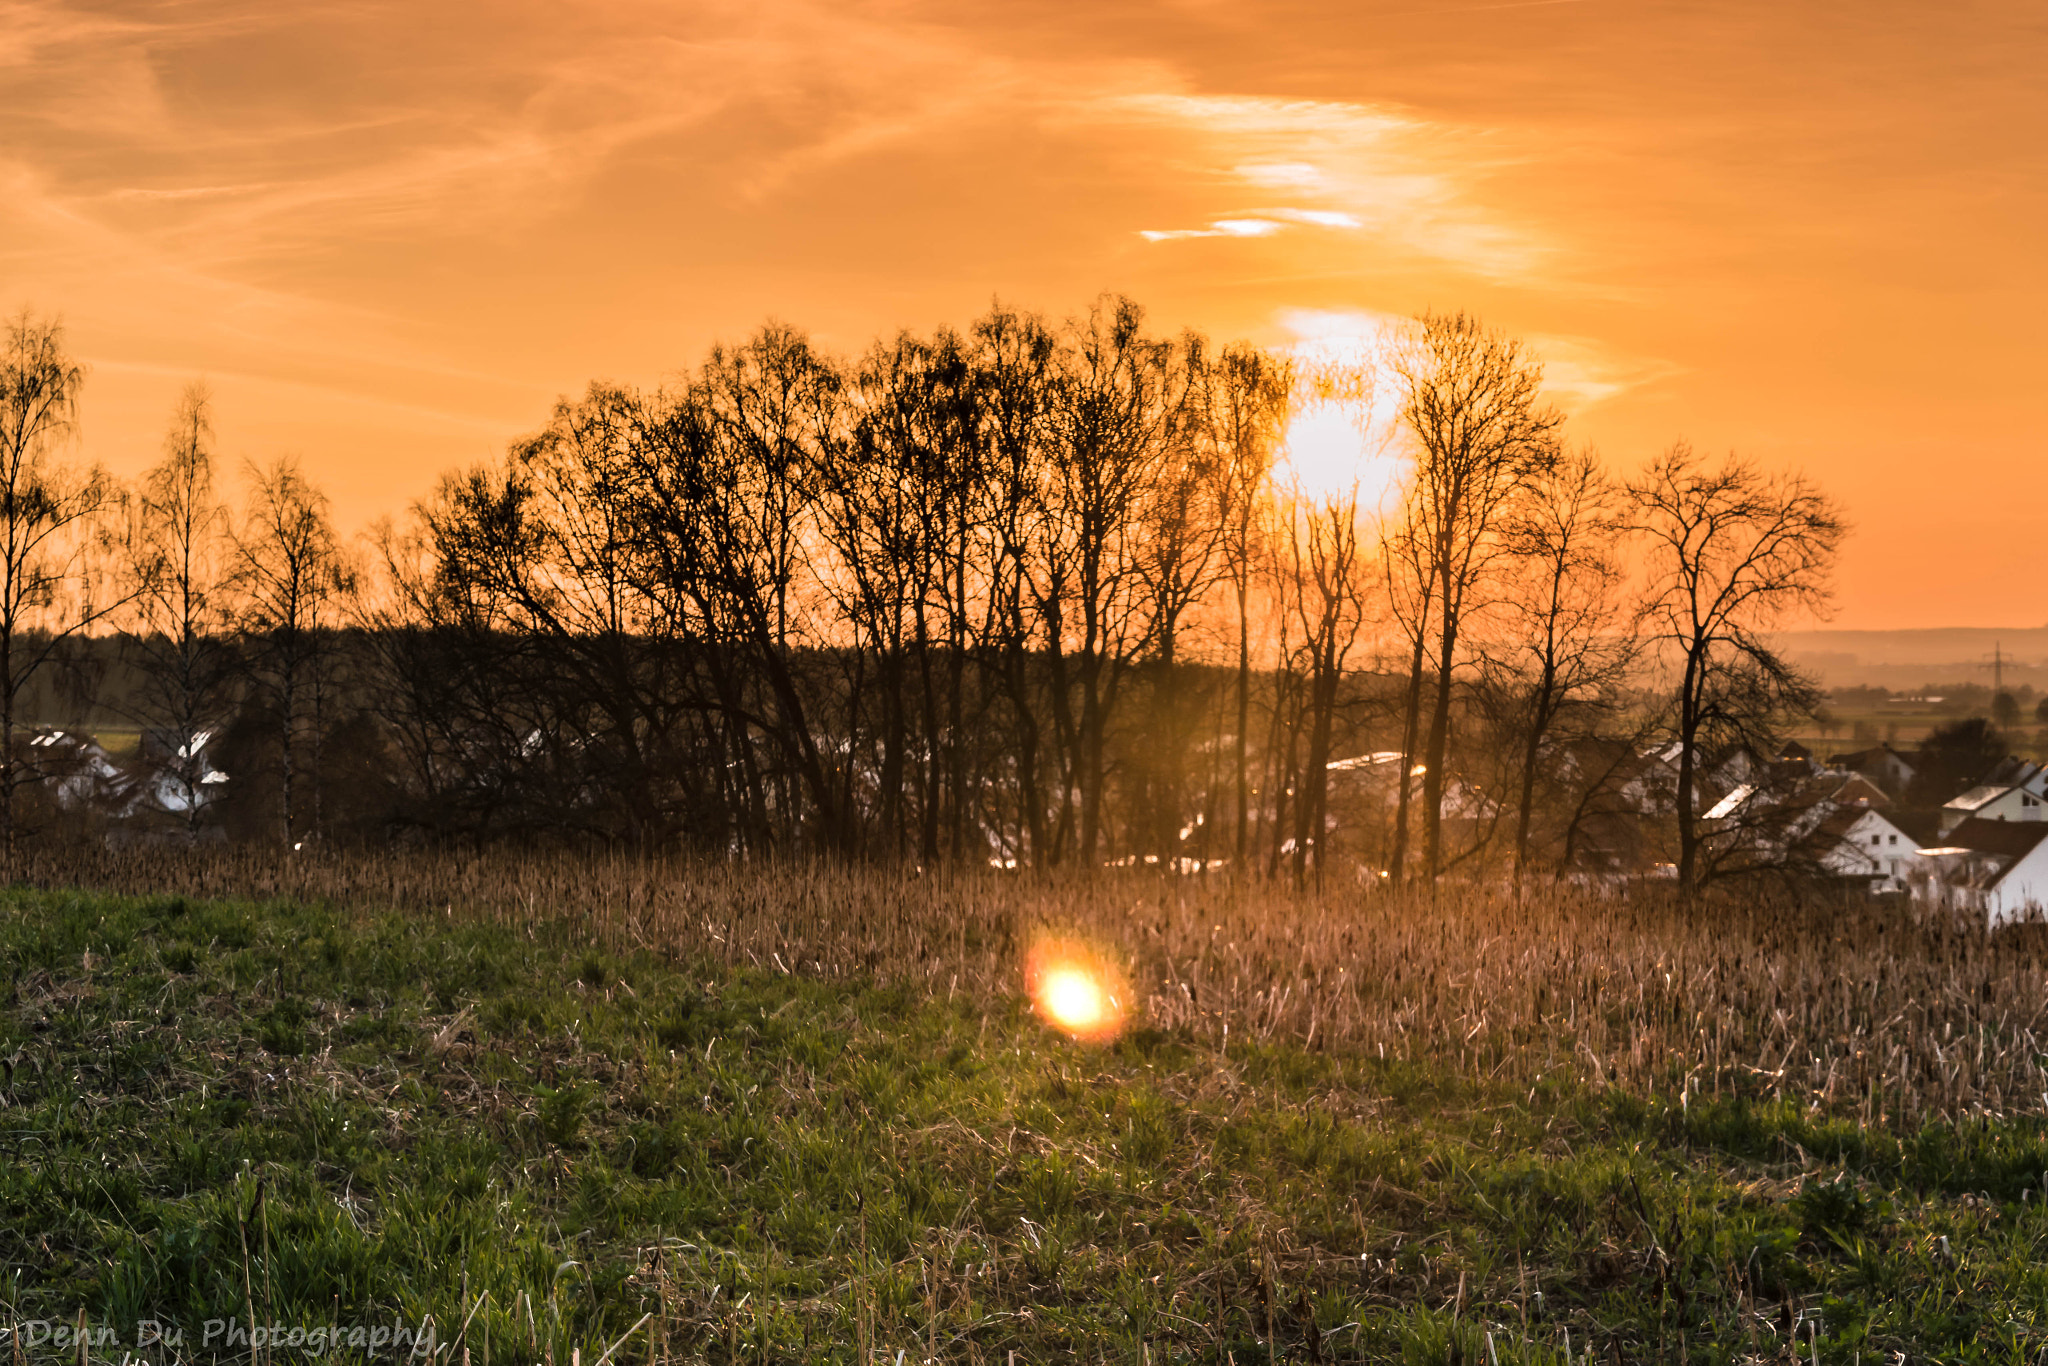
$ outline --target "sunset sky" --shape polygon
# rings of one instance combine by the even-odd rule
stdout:
[[[2048,9],[2037,3],[1426,3],[635,3],[263,3],[247,0],[92,5],[0,0],[0,307],[59,314],[89,368],[80,450],[128,474],[153,460],[176,392],[193,377],[211,383],[226,458],[299,454],[351,530],[422,495],[439,470],[487,458],[593,377],[652,383],[773,315],[844,351],[890,329],[966,322],[993,298],[1058,314],[1114,289],[1145,302],[1157,325],[1280,344],[1370,330],[1375,316],[1464,307],[1537,346],[1577,434],[1626,469],[1678,438],[1808,472],[1841,497],[1855,526],[1839,575],[1837,626],[2039,625],[2048,620],[2048,575],[2038,550],[2048,471]]]

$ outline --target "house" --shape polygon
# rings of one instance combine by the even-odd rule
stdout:
[[[1801,774],[1788,768],[1774,768],[1765,781],[1752,781],[1735,788],[1701,815],[1704,822],[1723,823],[1740,817],[1753,822],[1764,818],[1782,827],[1790,820],[1797,825],[1795,813],[1808,813],[1811,817],[1798,827],[1801,834],[1829,810],[1837,808],[1873,808],[1890,806],[1890,798],[1872,783],[1858,775],[1825,770],[1812,774]]]
[[[2006,821],[1972,817],[1950,830],[1943,845],[1916,851],[1916,865],[1909,877],[1915,899],[1983,914],[1991,927],[2048,913],[2048,821]]]
[[[1731,868],[1774,869],[1865,881],[1875,891],[1903,891],[1917,841],[1881,810],[1890,800],[1875,785],[1857,775],[1829,769],[1801,776],[1799,763],[1782,760],[1758,779],[1734,789],[1701,816],[1713,858]]]
[[[1906,791],[1916,772],[1915,767],[1886,743],[1873,748],[1829,756],[1828,767],[1858,774],[1896,797]]]
[[[1968,820],[2039,822],[2048,817],[2048,807],[2044,807],[2044,800],[2048,800],[2048,769],[2023,761],[2016,765],[2002,764],[1988,780],[1945,802],[1941,812],[1940,836],[1944,838]]]
[[[27,740],[28,761],[36,775],[51,786],[57,805],[70,810],[109,805],[122,773],[107,753],[91,735],[54,729],[40,729]]]
[[[1382,751],[1328,761],[1324,767],[1334,780],[1341,779],[1361,794],[1369,794],[1379,802],[1390,804],[1398,800],[1398,779],[1402,754],[1398,751]],[[1446,781],[1440,800],[1440,812],[1443,819],[1480,821],[1498,818],[1498,803],[1477,787],[1469,784],[1459,775],[1453,774]],[[1426,768],[1421,762],[1414,762],[1409,770],[1411,800],[1420,797]],[[1333,796],[1338,789],[1333,781]]]
[[[174,729],[155,729],[144,732],[139,749],[148,766],[146,774],[136,785],[134,802],[169,814],[185,816],[210,804],[220,796],[229,781],[227,775],[214,766],[210,752],[219,730],[201,729],[187,733]]]
[[[1870,807],[1836,806],[1791,847],[1790,862],[1827,876],[1860,881],[1876,892],[1899,892],[1907,890],[1917,857],[1916,842],[1883,813]]]

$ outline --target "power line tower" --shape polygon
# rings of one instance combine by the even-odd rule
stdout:
[[[1980,663],[1980,667],[1989,667],[1992,671],[1994,676],[1993,691],[1994,697],[2003,691],[2002,674],[2003,669],[2002,642],[1995,641],[1993,656],[1988,666]]]

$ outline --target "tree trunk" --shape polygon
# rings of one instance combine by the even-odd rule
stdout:
[[[1235,742],[1236,826],[1235,864],[1238,869],[1243,870],[1249,847],[1248,757],[1249,695],[1251,672],[1249,655],[1247,586],[1240,579],[1238,586],[1239,641],[1237,687],[1237,720]]]
[[[1404,726],[1399,764],[1396,820],[1389,865],[1390,881],[1399,886],[1405,880],[1412,785],[1412,774],[1419,731],[1424,654],[1424,622],[1419,622],[1411,662],[1411,671],[1404,708]]]
[[[1698,696],[1702,671],[1697,647],[1689,651],[1680,694],[1680,748],[1676,812],[1679,841],[1678,880],[1680,897],[1689,902],[1693,896],[1697,857],[1697,836],[1692,793],[1695,769],[1695,749],[1700,719],[1700,700]]]
[[[1546,658],[1532,708],[1528,737],[1525,745],[1518,803],[1513,869],[1513,895],[1519,904],[1527,858],[1537,764],[1540,759],[1541,742],[1547,727],[1551,705],[1551,692],[1555,685],[1555,665]]]
[[[1438,877],[1441,865],[1441,816],[1445,777],[1444,764],[1447,750],[1458,621],[1447,582],[1445,586],[1445,612],[1441,631],[1436,696],[1425,753],[1424,793],[1425,867],[1432,883]]]

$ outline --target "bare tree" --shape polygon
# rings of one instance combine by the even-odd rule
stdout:
[[[1047,622],[1037,607],[1050,587],[1040,550],[1054,543],[1045,488],[1046,446],[1051,439],[1053,374],[1058,352],[1057,338],[1041,318],[998,306],[973,326],[972,342],[987,450],[974,521],[984,541],[978,553],[986,567],[987,583],[980,629],[982,662],[1008,710],[1017,817],[1014,847],[1038,867],[1051,867],[1061,853],[1046,790],[1050,775],[1046,773],[1045,712],[1033,667],[1046,645]]]
[[[1223,349],[1208,387],[1206,413],[1217,453],[1218,492],[1216,498],[1224,571],[1233,591],[1236,629],[1235,723],[1233,763],[1235,818],[1235,864],[1241,871],[1249,866],[1249,744],[1251,683],[1251,589],[1261,551],[1262,515],[1267,502],[1267,484],[1277,448],[1288,419],[1296,376],[1290,362],[1245,344],[1235,343]]]
[[[76,469],[56,463],[56,451],[75,431],[76,401],[85,372],[64,350],[61,326],[23,314],[8,323],[0,347],[0,843],[11,862],[17,842],[16,790],[39,776],[33,765],[25,764],[15,742],[25,693],[66,644],[122,608],[135,590],[118,582],[102,560],[109,543],[106,521],[122,497],[117,484],[98,466]]]
[[[247,659],[255,680],[276,709],[281,789],[279,820],[282,841],[294,844],[303,814],[298,805],[299,755],[307,747],[313,802],[307,833],[317,838],[321,830],[320,755],[331,681],[328,673],[331,631],[338,623],[339,601],[352,589],[353,579],[334,534],[324,494],[305,480],[294,461],[282,457],[267,468],[250,468],[250,502],[233,530],[242,633],[248,643]]]
[[[835,553],[842,615],[853,632],[848,732],[858,727],[870,656],[880,675],[880,821],[892,857],[904,846],[906,778],[917,799],[918,853],[926,862],[966,853],[972,797],[967,777],[966,662],[985,568],[979,561],[980,486],[985,458],[980,373],[960,336],[945,330],[928,341],[905,334],[872,349],[851,375],[853,409],[846,447],[829,453],[818,467],[821,528]],[[923,741],[916,765],[908,758],[913,722]]]
[[[527,789],[518,821],[586,829],[658,848],[686,814],[698,815],[714,804],[704,789],[737,785],[741,800],[725,804],[727,814],[758,809],[758,770],[744,761],[743,747],[724,745],[727,736],[703,736],[713,749],[740,750],[730,771],[724,763],[695,766],[695,772],[677,761],[696,738],[688,721],[700,705],[697,651],[708,629],[675,592],[662,591],[648,571],[652,563],[642,534],[643,467],[651,407],[659,404],[615,385],[594,384],[580,400],[560,402],[544,430],[515,443],[502,469],[482,469],[446,483],[421,510],[441,571],[432,585],[408,577],[400,560],[386,554],[394,585],[406,588],[414,610],[440,626],[444,641],[460,638],[464,654],[484,667],[448,668],[446,682],[461,678],[462,693],[446,697],[460,717],[464,740],[456,749],[492,757],[478,776],[488,788],[512,779]],[[723,830],[704,821],[692,833],[721,848],[732,835],[750,844],[762,833],[744,822]],[[555,794],[586,793],[575,803]],[[404,676],[420,677],[405,660]]]
[[[826,623],[806,627],[806,603],[824,596],[816,592],[817,472],[844,441],[843,375],[794,330],[772,324],[739,348],[718,348],[688,387],[651,405],[635,460],[636,520],[650,593],[684,598],[704,625],[716,647],[706,655],[721,708],[742,727],[742,745],[758,730],[778,754],[776,808],[788,814],[795,838],[827,853],[851,853],[858,838],[825,736],[815,725],[818,695],[806,687],[798,638],[825,639]]]
[[[1637,528],[1647,539],[1648,594],[1641,615],[1649,636],[1675,653],[1678,672],[1673,711],[1679,746],[1677,804],[1679,885],[1688,896],[1702,877],[1696,791],[1702,746],[1758,737],[1780,716],[1810,710],[1820,699],[1815,686],[1770,648],[1762,632],[1793,610],[1822,608],[1829,595],[1828,576],[1846,526],[1835,503],[1801,475],[1768,473],[1734,456],[1712,467],[1682,442],[1658,458],[1630,488]]]
[[[1077,853],[1085,866],[1095,863],[1105,824],[1107,741],[1127,671],[1147,643],[1151,625],[1138,548],[1144,533],[1143,508],[1185,418],[1186,364],[1179,347],[1142,334],[1143,311],[1128,298],[1105,298],[1068,327],[1055,375],[1045,492],[1047,512],[1038,558],[1041,575],[1037,596],[1052,675],[1053,717],[1067,755],[1068,787],[1080,797]]]
[[[1362,627],[1368,591],[1359,491],[1357,486],[1310,495],[1294,489],[1281,491],[1283,527],[1282,608],[1294,617],[1301,630],[1300,653],[1305,656],[1304,718],[1307,730],[1305,752],[1294,786],[1294,874],[1297,885],[1305,885],[1311,858],[1319,881],[1326,865],[1325,837],[1328,772],[1338,691],[1349,651]]]
[[[1139,532],[1134,552],[1148,618],[1151,711],[1145,731],[1151,739],[1140,766],[1147,791],[1136,817],[1141,842],[1161,859],[1178,859],[1183,830],[1189,829],[1186,789],[1192,713],[1185,688],[1182,640],[1190,616],[1227,572],[1228,556],[1222,552],[1229,496],[1228,465],[1232,450],[1215,439],[1228,430],[1211,409],[1231,396],[1215,392],[1219,378],[1205,339],[1190,332],[1180,342],[1185,387],[1182,412],[1164,434],[1153,478],[1138,507]]]
[[[210,398],[204,385],[192,384],[181,396],[166,434],[163,459],[144,475],[133,547],[138,585],[131,647],[142,683],[138,720],[158,732],[163,753],[155,762],[169,789],[170,803],[181,813],[188,840],[196,835],[208,797],[208,742],[219,733],[235,682],[236,662],[230,639],[233,621],[228,511],[215,492]]]
[[[1627,520],[1622,494],[1590,450],[1581,450],[1532,475],[1527,497],[1519,500],[1503,531],[1512,578],[1503,598],[1499,648],[1487,653],[1497,692],[1509,695],[1519,747],[1512,878],[1518,895],[1529,858],[1531,824],[1547,746],[1568,710],[1600,709],[1623,680],[1637,653],[1620,596],[1625,577],[1620,542]]]
[[[1393,365],[1404,386],[1401,415],[1415,442],[1417,466],[1399,539],[1418,577],[1419,623],[1434,609],[1434,629],[1430,639],[1435,695],[1423,751],[1424,869],[1433,880],[1441,865],[1441,811],[1455,674],[1461,661],[1459,633],[1503,550],[1499,524],[1527,479],[1555,461],[1560,412],[1538,403],[1542,369],[1515,341],[1484,327],[1476,318],[1460,313],[1424,315],[1410,344],[1396,352]],[[1406,854],[1397,839],[1395,867],[1402,866]]]

